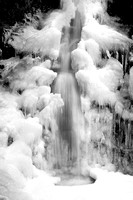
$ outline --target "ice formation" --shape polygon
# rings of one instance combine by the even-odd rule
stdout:
[[[57,180],[44,173],[44,170],[59,169],[63,166],[67,167],[68,161],[72,163],[73,173],[77,173],[74,165],[77,160],[81,168],[80,173],[87,176],[90,168],[88,165],[93,166],[99,165],[110,168],[114,170],[115,158],[112,156],[115,145],[112,141],[113,134],[119,133],[118,130],[125,135],[125,146],[130,139],[129,133],[132,127],[133,115],[131,101],[133,97],[132,82],[133,72],[133,68],[130,69],[130,73],[126,76],[123,72],[127,63],[124,51],[128,51],[129,45],[132,41],[128,37],[109,26],[109,17],[106,12],[106,1],[102,0],[61,0],[62,7],[58,10],[52,11],[43,23],[43,27],[40,31],[31,23],[30,25],[24,24],[16,34],[9,35],[8,43],[14,47],[16,51],[17,57],[12,58],[0,61],[0,65],[5,66],[1,72],[0,113],[1,117],[0,122],[0,195],[5,196],[11,200],[19,200],[23,199],[30,200],[38,200],[43,199],[44,195],[43,191],[36,186],[39,181],[45,185],[53,184]],[[39,197],[35,195],[34,186],[40,192]],[[123,133],[119,124],[122,124],[125,132]],[[23,58],[18,57],[20,52],[23,53]],[[2,188],[4,184],[8,188],[4,190]],[[29,196],[26,192],[33,193]],[[125,157],[123,162],[127,161]],[[47,183],[42,179],[46,179]]]

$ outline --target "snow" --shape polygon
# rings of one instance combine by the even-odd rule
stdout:
[[[85,112],[90,110],[91,102],[89,98],[87,97],[85,97],[81,96],[81,104],[82,112],[85,113]]]
[[[55,27],[59,30],[62,31],[62,29],[64,26],[68,27],[70,26],[70,22],[73,17],[74,19],[75,13],[75,7],[73,2],[71,1],[73,0],[63,0],[62,9],[60,10],[58,10],[51,12],[49,16],[45,22],[45,25],[49,27],[49,26],[54,27]]]
[[[3,132],[0,132],[0,147],[6,147],[7,145],[8,140],[8,136],[7,133]]]
[[[28,156],[27,156],[22,153],[21,154],[19,153],[15,153],[14,151],[12,155],[9,151],[8,153],[8,148],[7,150],[7,154],[5,156],[5,161],[7,161],[7,163],[12,165],[18,169],[20,173],[21,172],[22,173],[24,177],[28,178],[32,178],[33,176],[33,172],[32,159]]]
[[[16,36],[13,36],[13,40],[9,40],[11,41],[9,43],[16,49],[20,51],[23,51],[31,53],[34,52],[35,54],[40,52],[42,56],[48,55],[49,57],[53,59],[57,59],[59,52],[60,45],[61,33],[56,27],[45,27],[41,30],[38,30],[31,26],[28,26],[24,28],[22,33],[20,33]]]
[[[90,20],[89,21],[82,29],[82,37],[84,40],[88,40],[90,38],[94,39],[100,46],[101,48],[105,50],[107,49],[109,50],[113,48],[119,49],[121,45],[123,48],[127,48],[130,40],[124,35],[118,32],[114,29],[106,25],[103,25],[99,24],[94,18]]]
[[[100,69],[96,72],[98,72],[98,75],[101,81],[112,91],[116,91],[118,87],[119,86],[121,81],[123,78],[123,69],[121,63],[117,60],[113,58],[110,58],[102,69]]]
[[[128,175],[124,175],[118,172],[109,172],[109,171],[98,168],[94,168],[90,169],[90,170],[94,177],[98,178],[94,184],[87,185],[71,186],[55,186],[54,184],[60,180],[58,177],[53,177],[50,175],[44,172],[39,172],[38,176],[33,179],[28,181],[26,186],[25,189],[26,192],[30,193],[35,200],[46,200],[44,199],[51,200],[55,199],[62,200],[60,199],[84,200],[88,200],[88,198],[94,200],[113,200],[120,200],[118,199],[126,200],[124,199],[132,200],[133,198],[133,192],[132,188],[133,184],[133,177]]]
[[[40,97],[38,100],[37,105],[37,109],[40,111],[49,104],[51,97],[51,95],[47,94],[45,94],[41,96]]]
[[[101,54],[99,45],[96,41],[91,38],[91,39],[86,40],[85,43],[85,47],[88,53],[91,57],[92,58],[95,65],[99,63],[101,59]]]
[[[51,60],[47,59],[49,60],[47,60],[39,65],[41,65],[41,66],[46,68],[49,69],[51,68]]]
[[[17,119],[14,121],[13,119],[12,122],[8,125],[8,129],[9,128],[14,139],[15,140],[19,140],[24,141],[27,145],[31,146],[35,144],[37,144],[37,142],[40,138],[42,134],[42,126],[41,126],[36,118],[30,118],[30,117],[26,119]]]
[[[9,176],[15,181],[13,182],[17,182],[17,184],[18,184],[20,188],[24,188],[26,184],[26,179],[22,174],[15,166],[10,163],[8,163],[8,161],[4,159],[0,158],[0,172],[1,170],[4,171],[6,174],[7,172],[7,176],[9,173]]]
[[[78,48],[73,51],[72,52],[72,66],[75,71],[77,71],[75,75],[79,84],[84,92],[86,92],[89,97],[91,101],[95,101],[99,103],[100,105],[109,104],[114,105],[118,100],[118,96],[116,92],[119,85],[123,77],[123,71],[122,66],[120,62],[113,58],[108,59],[108,60],[103,68],[98,69],[93,63],[97,61],[94,54],[94,57],[89,55],[87,51],[81,48],[81,46],[83,42],[84,41],[80,42]],[[93,60],[94,58],[94,62],[93,62]]]
[[[79,47],[79,48],[76,49],[72,51],[71,55],[72,61],[72,68],[76,71],[82,69],[91,68],[93,65],[93,61],[91,57],[87,52],[87,51],[84,50]]]
[[[25,94],[22,95],[20,100],[21,102],[20,103],[20,107],[24,109],[25,113],[27,113],[27,112],[31,114],[31,116],[34,116],[35,112],[36,114],[36,110],[38,99],[38,97],[34,94],[27,95],[26,92],[28,93],[26,90]]]
[[[77,1],[78,6],[77,4],[78,11],[81,13],[82,19],[82,21],[83,25],[87,24],[89,20],[90,21],[93,18],[97,18],[98,16],[99,20],[106,22],[108,19],[105,11],[106,9],[106,7],[107,1],[102,0],[94,1],[96,0],[92,1],[94,0],[89,1],[83,0],[74,0],[75,4]]]
[[[1,90],[0,97],[0,106],[1,104],[0,110],[0,114],[2,117],[0,119],[0,127],[1,131],[5,132],[6,131],[5,127],[6,129],[7,124],[11,122],[13,120],[23,118],[23,115],[19,109],[18,111],[18,105],[17,103],[18,97],[17,95],[12,93],[12,94],[3,90],[2,92]]]
[[[105,1],[101,0],[62,0],[62,10],[52,11],[44,22],[44,27],[40,30],[35,29],[32,25],[23,27],[17,34],[13,34],[9,42],[17,51],[38,54],[41,56],[34,59],[30,56],[25,57],[22,59],[16,58],[12,58],[5,61],[3,59],[0,63],[4,65],[5,69],[2,73],[2,77],[8,79],[10,83],[8,92],[1,87],[0,96],[0,195],[0,199],[13,200],[63,200],[67,199],[72,200],[120,200],[133,200],[133,176],[126,175],[115,171],[115,166],[111,164],[107,160],[104,167],[100,166],[104,158],[100,162],[99,166],[93,163],[88,167],[88,157],[95,156],[96,162],[100,160],[99,153],[98,156],[93,148],[91,152],[84,150],[90,142],[105,141],[106,139],[103,133],[106,128],[109,135],[110,133],[108,145],[110,147],[110,140],[112,127],[113,113],[103,106],[107,104],[115,107],[115,112],[119,114],[124,120],[133,119],[133,113],[126,109],[117,89],[121,85],[123,78],[123,71],[122,66],[119,61],[111,57],[110,49],[127,48],[130,41],[127,37],[109,26],[101,22],[104,21],[106,5]],[[47,153],[45,135],[54,140],[58,129],[56,117],[59,109],[62,111],[67,95],[69,110],[73,113],[71,117],[75,134],[83,143],[82,152],[81,168],[81,173],[86,176],[90,175],[96,179],[95,183],[86,185],[70,186],[56,186],[55,184],[59,182],[61,178],[57,176],[55,171],[51,167],[54,162],[52,156],[54,149]],[[68,51],[69,47],[68,39],[71,35],[68,27],[66,36],[61,45],[62,29],[65,26],[70,27],[70,21],[75,15],[75,8],[80,12],[82,24],[81,37],[76,49],[75,48],[72,52]],[[72,67],[75,73],[62,73],[58,74],[52,70],[54,60],[66,71],[70,63],[70,57],[71,55]],[[125,76],[125,86],[131,98],[133,97],[132,84],[133,68],[131,68],[129,78]],[[93,108],[92,101],[94,101],[105,108],[101,111]],[[51,87],[55,79],[57,88],[53,88],[60,94],[53,94]],[[101,55],[101,50],[107,53],[108,59],[103,61]],[[82,95],[80,94],[75,78],[77,79]],[[61,62],[57,62],[60,56]],[[99,61],[102,66],[99,68]],[[75,173],[76,169],[74,167],[73,172]],[[66,90],[70,94],[66,95]],[[101,123],[102,119],[105,126]],[[48,159],[51,159],[51,164]]]
[[[32,153],[30,147],[24,143],[24,142],[20,140],[18,140],[14,141],[9,147],[8,145],[7,152],[7,153],[12,154],[16,153],[19,154],[23,154],[29,157],[33,156],[32,155]]]
[[[87,93],[87,94],[91,100],[91,101],[95,101],[98,102],[99,105],[103,105],[107,104],[114,105],[117,101],[117,97],[115,93],[109,90],[109,88],[101,81],[99,79],[98,74],[97,76],[96,71],[90,73],[90,70],[80,70],[76,73],[76,77],[78,82],[82,87],[82,90]]]
[[[41,101],[42,98],[46,96],[47,98],[49,97],[50,99],[50,94],[51,88],[48,86],[39,86],[39,87],[31,89],[29,89],[25,90],[22,94],[18,99],[18,104],[19,108],[22,108],[23,109],[25,113],[28,113],[32,115],[30,116],[34,116],[36,114],[38,106],[41,104],[44,104]]]
[[[28,84],[33,82],[33,84],[37,85],[36,84],[38,85],[36,86],[50,85],[56,77],[57,75],[57,73],[52,71],[53,70],[50,70],[46,68],[44,68],[40,66],[33,66],[35,67],[31,67],[33,68],[29,70],[25,76],[25,80],[26,80]]]
[[[51,94],[51,97],[48,105],[42,109],[40,113],[38,115],[39,119],[41,124],[44,125],[46,130],[50,129],[48,128],[50,127],[54,127],[52,128],[56,129],[55,120],[55,115],[58,109],[62,107],[64,104],[63,100],[62,99],[60,94]]]

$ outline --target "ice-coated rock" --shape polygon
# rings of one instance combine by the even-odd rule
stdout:
[[[36,118],[29,118],[25,119],[16,119],[16,120],[11,122],[8,126],[9,131],[10,129],[11,134],[15,141],[16,140],[20,140],[22,141],[31,147],[35,144],[37,143],[40,138],[42,134],[42,126],[37,122]]]
[[[51,95],[49,94],[45,94],[41,96],[40,97],[38,100],[37,105],[37,109],[40,111],[48,105],[51,99]]]
[[[80,84],[83,91],[83,93],[87,93],[91,101],[95,101],[98,102],[99,105],[109,104],[113,105],[115,104],[117,100],[117,96],[114,92],[110,91],[108,87],[103,83],[99,80],[99,78],[96,73],[97,72],[91,72],[90,74],[90,70],[80,70],[76,73],[76,77],[79,84]]]
[[[25,76],[25,80],[29,83],[32,83],[32,81],[35,85],[40,86],[46,85],[50,85],[56,77],[57,75],[57,73],[52,71],[53,70],[49,70],[49,69],[37,66],[33,67],[29,70]]]
[[[18,100],[18,104],[20,109],[21,107],[24,111],[24,112],[28,114],[28,113],[32,115],[30,116],[34,116],[36,114],[38,106],[38,103],[40,106],[40,99],[42,99],[42,96],[50,96],[50,94],[51,88],[48,86],[39,86],[39,87],[31,89],[28,89],[24,91]]]
[[[93,61],[91,57],[84,49],[78,48],[74,50],[73,50],[71,54],[72,62],[72,68],[76,71],[82,69],[89,68],[87,69],[91,68],[91,67],[93,64],[94,66]]]
[[[131,42],[126,35],[122,34],[119,32],[115,30],[115,29],[103,24],[99,24],[97,20],[93,18],[91,18],[82,29],[82,39],[87,40],[91,38],[93,39],[99,44],[100,48],[104,49],[104,50],[108,49],[109,50],[113,48],[117,48],[115,49],[122,48],[126,48],[128,47],[128,43]]]
[[[89,39],[83,42],[85,42],[85,49],[86,49],[88,53],[91,57],[93,60],[94,64],[98,64],[100,62],[101,58],[101,53],[99,45],[94,39],[91,38]]]

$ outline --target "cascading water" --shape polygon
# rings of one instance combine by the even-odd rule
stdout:
[[[78,178],[82,184],[87,183],[94,182],[94,180],[90,180],[88,176],[84,183],[81,177],[82,160],[87,155],[85,151],[82,153],[83,149],[85,150],[85,145],[81,146],[81,139],[85,133],[85,123],[83,114],[81,110],[81,102],[79,88],[78,84],[73,71],[71,69],[71,52],[76,46],[78,41],[79,43],[81,28],[81,23],[79,23],[79,14],[77,11],[75,17],[72,22],[72,28],[66,28],[67,31],[65,32],[63,40],[64,44],[62,46],[61,53],[61,70],[58,75],[56,81],[55,80],[54,92],[61,94],[64,104],[64,106],[58,110],[55,116],[57,123],[58,128],[57,128],[55,140],[55,168],[58,168],[66,174],[72,174]],[[80,184],[78,183],[76,178],[76,184]],[[63,184],[69,184],[68,182]]]
[[[64,30],[63,42],[60,54],[61,64],[61,70],[55,82],[54,91],[56,93],[60,93],[64,103],[63,109],[62,107],[56,114],[56,118],[58,127],[55,144],[55,148],[56,164],[59,168],[66,167],[71,167],[76,164],[78,166],[79,166],[80,148],[80,143],[79,139],[80,133],[82,130],[81,126],[83,125],[83,118],[81,110],[81,105],[78,85],[75,77],[71,69],[71,65],[70,50],[71,43],[75,45],[76,45],[75,40],[77,43],[77,39],[79,39],[80,31],[81,31],[80,26],[80,22],[78,26],[77,24],[79,13],[77,13],[74,20],[73,21],[72,28],[64,28],[65,32]],[[72,29],[72,31],[69,30]]]
[[[133,155],[132,151],[133,143],[132,131],[133,125],[133,68],[128,67],[128,51],[130,39],[109,26],[109,18],[104,7],[106,0],[61,0],[64,4],[63,9],[52,11],[46,20],[42,19],[42,27],[38,30],[37,24],[34,24],[35,19],[32,19],[23,26],[15,25],[12,30],[7,31],[7,43],[11,45],[16,49],[17,57],[12,58],[0,61],[1,71],[0,114],[2,117],[0,120],[0,183],[0,195],[6,195],[8,199],[15,200],[22,196],[18,190],[18,198],[14,198],[14,192],[16,195],[16,184],[13,190],[13,194],[9,194],[11,184],[7,184],[11,179],[20,181],[20,185],[24,186],[26,181],[34,183],[29,190],[33,192],[33,199],[43,198],[42,191],[44,191],[44,199],[47,194],[44,185],[41,181],[47,182],[45,172],[51,172],[62,179],[56,185],[75,185],[92,183],[96,181],[89,176],[93,173],[93,167],[98,167],[113,170],[121,170],[133,174]],[[37,189],[41,192],[41,197],[37,195],[35,186],[38,181]],[[4,192],[7,187],[6,193]]]
[[[76,81],[73,75],[69,72],[61,72],[58,76],[57,80],[55,84],[55,91],[56,93],[60,93],[62,98],[64,102],[64,106],[57,112],[56,116],[58,127],[58,131],[56,140],[56,145],[57,163],[58,163],[60,167],[64,165],[66,166],[70,164],[70,162],[74,163],[78,160],[79,156],[79,138],[81,126],[82,120],[83,122],[81,111],[80,100],[78,92],[77,85]]]

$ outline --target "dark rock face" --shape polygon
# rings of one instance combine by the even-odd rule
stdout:
[[[114,16],[115,16],[119,17],[121,21],[123,24],[127,24],[132,25],[133,23],[133,18],[131,16],[133,15],[130,13],[133,13],[133,1],[131,0],[126,1],[122,0],[112,0],[114,1],[109,1],[108,3],[107,10],[109,14],[109,15]]]

